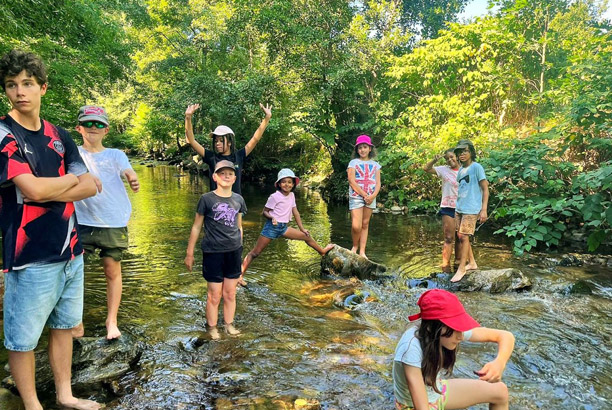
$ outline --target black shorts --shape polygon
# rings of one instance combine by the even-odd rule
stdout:
[[[439,216],[445,216],[443,215],[450,216],[451,218],[455,218],[455,208],[442,207],[437,214]]]
[[[224,278],[231,279],[238,279],[241,273],[242,255],[243,246],[233,251],[228,252],[208,253],[203,253],[202,274],[206,281],[216,283],[222,283]]]

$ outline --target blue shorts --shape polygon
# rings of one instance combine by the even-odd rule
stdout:
[[[288,228],[288,223],[284,223],[278,222],[276,226],[272,224],[271,220],[267,220],[262,230],[261,235],[267,238],[272,239],[276,239],[284,235]]]
[[[450,216],[451,218],[455,218],[455,208],[445,207],[441,207],[438,213],[436,214],[439,216],[445,216],[443,215]]]
[[[53,329],[70,329],[82,322],[84,281],[83,274],[83,255],[79,255],[70,261],[45,264],[37,264],[15,271],[9,271],[5,275],[4,310],[4,345],[7,350],[24,352],[34,350],[37,345],[45,325]]]
[[[356,197],[349,196],[349,210],[360,209],[358,208],[367,207],[373,209],[377,208],[376,207],[376,198],[370,205],[366,205],[364,198],[360,196]]]
[[[202,270],[203,276],[207,282],[222,283],[224,278],[231,279],[238,279],[241,274],[242,255],[243,247],[241,247],[233,251],[223,252],[203,253],[203,257]]]

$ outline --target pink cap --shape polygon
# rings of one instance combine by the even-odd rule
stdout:
[[[373,146],[371,139],[368,135],[361,135],[357,137],[356,141],[355,146],[357,146],[360,144],[364,144],[364,143],[370,146]]]

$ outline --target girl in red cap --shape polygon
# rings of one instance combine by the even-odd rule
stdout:
[[[373,211],[376,207],[376,198],[381,187],[380,164],[372,159],[376,156],[376,151],[369,136],[365,135],[360,135],[356,140],[354,149],[353,158],[349,163],[347,169],[349,188],[349,209],[351,214],[352,226],[351,232],[352,238],[352,247],[351,251],[355,253],[359,250],[359,255],[366,257],[365,250],[368,236],[369,222]]]
[[[508,388],[500,379],[514,347],[514,337],[511,332],[481,327],[465,310],[458,298],[450,292],[438,288],[424,292],[418,302],[421,312],[409,317],[410,322],[421,318],[420,326],[409,328],[403,335],[396,348],[393,364],[393,375],[396,409],[401,410],[407,409],[426,410],[461,409],[481,403],[489,403],[491,409],[500,410],[509,408]],[[451,376],[456,357],[457,347],[462,340],[473,342],[494,342],[498,344],[498,353],[496,358],[475,372],[479,379],[441,379],[441,371],[445,370],[444,376]]]

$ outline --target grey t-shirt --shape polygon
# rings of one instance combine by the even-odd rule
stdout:
[[[242,246],[242,240],[240,230],[238,223],[238,213],[246,214],[247,210],[246,203],[241,195],[232,192],[232,197],[223,197],[219,196],[214,192],[209,192],[202,195],[198,203],[197,209],[197,213],[204,216],[204,221],[205,235],[202,240],[201,245],[202,252],[206,253],[227,252],[234,251]]]

